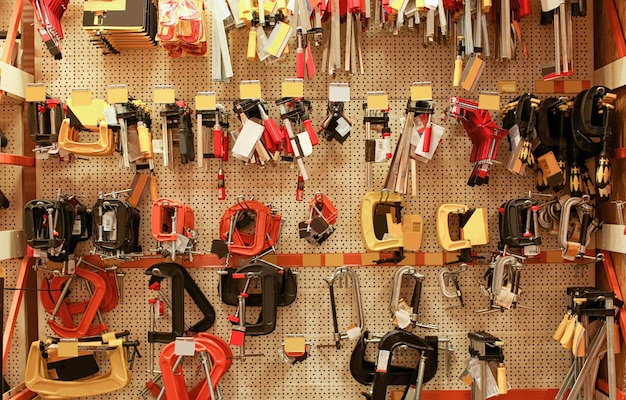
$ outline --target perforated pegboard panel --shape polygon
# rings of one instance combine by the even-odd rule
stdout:
[[[532,177],[521,177],[508,173],[502,165],[494,165],[489,185],[471,188],[466,183],[470,170],[469,158],[470,140],[459,124],[439,121],[451,95],[476,99],[480,90],[496,91],[498,79],[516,80],[519,93],[533,90],[535,80],[540,78],[540,65],[553,58],[552,26],[539,26],[539,1],[533,1],[534,14],[520,24],[530,55],[527,60],[519,52],[517,60],[504,63],[490,58],[475,94],[451,87],[454,45],[422,47],[420,34],[401,31],[397,37],[373,24],[363,36],[365,75],[324,75],[321,66],[321,48],[313,48],[318,70],[314,80],[305,82],[305,97],[313,101],[312,119],[317,126],[324,116],[329,82],[350,82],[352,98],[346,109],[354,124],[352,134],[343,145],[322,140],[305,162],[312,179],[306,182],[306,201],[319,189],[328,195],[339,210],[336,232],[322,246],[314,247],[297,237],[296,225],[307,217],[307,203],[295,202],[296,168],[286,164],[261,169],[231,160],[224,164],[228,200],[219,203],[215,194],[217,163],[209,159],[208,171],[198,171],[194,163],[184,167],[175,161],[173,170],[163,168],[161,159],[157,157],[158,194],[185,202],[194,209],[201,250],[209,248],[223,211],[242,193],[273,204],[285,218],[278,248],[279,253],[332,253],[365,251],[360,239],[359,204],[366,190],[363,151],[362,105],[369,90],[385,90],[390,96],[392,138],[397,141],[411,82],[431,80],[436,106],[435,120],[446,128],[446,135],[431,163],[418,166],[420,196],[405,196],[406,213],[420,213],[425,220],[422,252],[441,252],[435,238],[435,208],[444,201],[488,208],[491,244],[476,250],[493,251],[497,237],[496,210],[504,200],[523,195],[534,186]],[[566,306],[566,286],[593,284],[593,271],[578,272],[572,265],[532,265],[523,268],[523,304],[536,307],[535,312],[519,309],[502,314],[476,315],[473,311],[487,306],[475,283],[487,267],[475,266],[460,279],[468,307],[445,310],[456,302],[443,299],[437,284],[437,267],[421,268],[426,277],[421,315],[423,321],[440,325],[435,334],[450,337],[456,350],[450,373],[445,375],[442,362],[437,377],[425,387],[429,389],[463,388],[457,379],[466,357],[467,331],[483,329],[503,337],[511,382],[514,387],[558,387],[569,366],[569,356],[549,339]],[[154,137],[161,136],[158,112],[163,106],[151,104],[153,86],[160,84],[174,84],[177,96],[192,104],[197,91],[215,90],[218,101],[230,109],[237,96],[240,80],[259,79],[272,116],[278,120],[278,109],[273,103],[280,95],[280,83],[294,74],[295,64],[293,52],[285,62],[267,66],[245,60],[246,30],[230,31],[229,39],[235,75],[228,85],[210,81],[210,58],[168,59],[162,49],[127,51],[115,56],[105,56],[88,42],[88,35],[81,30],[82,4],[71,2],[63,20],[64,33],[63,60],[53,60],[37,39],[37,81],[46,83],[50,95],[66,99],[74,88],[91,88],[95,98],[103,98],[108,84],[127,83],[130,95],[147,101],[155,113]],[[330,343],[332,326],[325,279],[333,268],[302,268],[299,280],[299,297],[295,304],[279,311],[279,325],[272,335],[247,340],[249,351],[266,353],[266,357],[235,364],[221,383],[225,398],[281,398],[289,396],[316,398],[329,395],[344,399],[358,398],[361,388],[349,375],[347,361],[353,344],[346,345],[342,350],[313,348],[309,360],[290,367],[279,361],[276,350],[286,333],[305,333],[314,344]],[[80,159],[70,165],[51,160],[37,162],[39,197],[53,198],[57,188],[84,196],[81,201],[91,206],[99,193],[128,188],[134,172],[120,169],[116,155],[102,159]],[[149,326],[147,279],[140,270],[126,269],[125,302],[104,317],[112,329],[129,329],[143,342]],[[358,267],[366,313],[366,326],[377,333],[390,329],[388,306],[393,267]],[[211,331],[227,339],[230,326],[225,316],[234,310],[221,304],[216,291],[218,278],[215,271],[195,269],[191,272],[216,308],[218,319]],[[127,398],[136,394],[149,377],[146,371],[146,343],[142,343],[144,358],[136,362],[131,387],[101,398]],[[575,40],[575,79],[589,78],[592,52],[589,40]],[[142,211],[141,242],[145,250],[156,246],[149,233],[150,203],[146,198],[139,206]],[[590,37],[591,19],[574,19],[574,38]],[[375,188],[382,186],[387,166],[374,165]],[[503,141],[497,160],[508,159],[507,143]],[[555,240],[544,235],[544,248],[556,248]],[[240,127],[235,117],[230,117],[231,126]],[[502,103],[515,97],[507,94]]]
[[[21,229],[21,218],[15,218],[21,211],[20,196],[18,196],[21,185],[21,167],[5,165],[0,165],[0,189],[10,202],[9,208],[0,210],[0,230],[10,230]],[[0,109],[0,130],[7,136],[8,144],[2,151],[10,154],[14,154],[21,150],[22,122],[22,107],[17,104],[1,104]],[[15,333],[15,338],[11,346],[5,377],[11,386],[22,382],[25,365],[21,356],[25,348],[24,325],[21,321],[17,323]],[[0,266],[6,269],[5,287],[14,288],[20,265],[20,260],[0,261]],[[4,305],[3,326],[6,321],[14,291],[6,290],[4,296]]]

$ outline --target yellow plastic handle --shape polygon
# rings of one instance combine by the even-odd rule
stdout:
[[[250,30],[249,34],[247,52],[247,59],[250,61],[254,61],[256,58],[256,48],[257,36],[257,32],[253,30]]]
[[[457,88],[460,84],[461,77],[463,68],[463,62],[462,60],[459,56],[455,61],[455,65],[453,79],[453,86]]]

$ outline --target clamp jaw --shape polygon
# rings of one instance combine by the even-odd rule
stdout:
[[[377,263],[390,262],[400,262],[404,257],[404,236],[402,230],[402,218],[401,211],[403,207],[403,198],[398,194],[394,193],[370,192],[363,197],[361,204],[361,230],[363,242],[366,248],[371,251],[378,252],[391,249],[397,249],[393,258],[377,260]]]
[[[437,209],[437,240],[440,246],[446,251],[456,252],[461,250],[461,255],[458,262],[469,262],[472,260],[471,251],[472,246],[488,244],[489,243],[487,217],[487,212],[486,208],[482,208],[470,209],[468,206],[460,204],[442,204]],[[459,214],[460,240],[454,241],[451,238],[448,222],[450,214]]]
[[[139,232],[140,214],[138,209],[126,201],[118,198],[117,196],[119,192],[115,193],[105,194],[100,193],[99,198],[91,209],[91,218],[94,222],[95,231],[94,240],[95,253],[99,254],[104,258],[112,258],[125,259],[132,258],[141,253],[141,247],[139,244]]]
[[[151,229],[152,235],[161,245],[161,251],[164,257],[170,257],[174,261],[177,253],[188,255],[191,258],[197,242],[197,233],[194,226],[194,214],[192,209],[188,206],[176,200],[161,198],[154,202],[152,206]],[[164,246],[163,243],[169,243],[169,246]]]

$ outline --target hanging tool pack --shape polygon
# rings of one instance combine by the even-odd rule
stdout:
[[[63,105],[59,99],[49,98],[42,102],[28,102],[28,125],[29,135],[35,144],[37,153],[52,155],[58,154],[59,150],[58,145],[58,136],[64,116]]]
[[[193,134],[192,117],[193,110],[182,100],[178,100],[173,104],[167,104],[165,110],[160,112],[162,126],[164,167],[173,167],[173,145],[177,142],[179,146],[180,158],[181,164],[186,164],[195,161],[194,140]],[[173,136],[176,132],[177,136]]]
[[[365,152],[366,174],[366,188],[374,188],[372,168],[374,163],[385,162],[392,157],[391,148],[391,130],[389,126],[389,109],[383,110],[377,110],[368,108],[367,103],[363,103],[363,107],[365,115],[363,120],[365,125]],[[373,139],[372,134],[372,130],[380,130],[382,139]]]
[[[461,272],[465,272],[468,268],[467,264],[463,263],[459,265],[458,269],[450,269],[449,267],[445,266],[441,268],[438,275],[441,289],[444,296],[451,299],[458,298],[460,307],[465,307],[465,303],[463,298],[459,281],[459,276]],[[452,308],[453,306],[447,308]]]
[[[233,156],[247,163],[256,164],[260,167],[264,167],[268,164],[274,166],[276,161],[281,160],[281,154],[284,148],[283,141],[286,136],[273,119],[268,116],[268,105],[261,99],[239,99],[234,102],[234,111],[244,126],[239,132],[233,131],[236,140],[232,150]]]
[[[343,144],[350,134],[352,127],[352,122],[344,110],[344,102],[329,101],[327,104],[327,115],[321,124],[321,129],[318,133],[324,137],[329,141],[336,140],[340,143]]]
[[[107,324],[103,321],[100,313],[112,310],[118,303],[116,282],[109,277],[106,271],[93,272],[83,268],[75,268],[74,272],[68,275],[54,276],[49,280],[43,279],[41,285],[40,299],[43,307],[50,315],[46,320],[51,330],[63,338],[75,338],[90,335],[96,335],[108,330]],[[90,297],[88,301],[69,301],[68,296],[71,284],[78,278],[86,280],[88,291]],[[75,317],[83,314],[77,325],[74,321]],[[97,315],[100,322],[94,325],[93,322]],[[60,322],[54,318],[59,317]]]
[[[232,352],[227,343],[217,336],[205,333],[201,333],[193,337],[194,355],[199,354],[204,376],[192,389],[188,391],[182,365],[184,356],[175,353],[176,342],[170,343],[163,348],[160,355],[159,362],[163,384],[161,390],[152,392],[158,399],[167,396],[168,399],[183,400],[206,400],[222,398],[218,385],[219,380],[226,374],[232,364]]]
[[[487,212],[486,208],[469,208],[468,206],[460,204],[442,204],[437,208],[436,217],[436,222],[437,240],[440,246],[446,251],[455,252],[460,251],[457,262],[471,262],[473,258],[471,251],[472,246],[484,245],[489,243],[487,218]],[[449,217],[453,214],[458,215],[459,222],[460,240],[452,240],[450,230]]]
[[[274,246],[279,237],[282,217],[275,209],[254,199],[246,200],[240,195],[236,204],[227,209],[220,220],[220,240],[214,240],[211,251],[221,258],[227,255],[227,266],[232,254],[244,258],[261,257],[269,252],[274,251]]]
[[[582,398],[589,399],[595,397],[594,388],[602,357],[606,358],[609,399],[617,399],[616,380],[615,353],[619,352],[619,338],[615,329],[615,315],[623,306],[623,301],[616,297],[613,292],[589,287],[568,287],[567,294],[572,297],[567,313],[559,325],[553,337],[566,349],[571,350],[574,360],[555,398],[557,400]]]
[[[466,362],[467,366],[461,377],[462,380],[471,386],[471,396],[472,400],[485,400],[494,396],[507,393],[508,389],[508,384],[506,378],[506,370],[504,366],[504,357],[503,350],[504,342],[500,339],[485,331],[479,331],[468,333],[470,341],[469,352],[471,358]],[[497,380],[492,374],[490,364],[494,362],[497,366]],[[467,376],[468,382],[464,381]]]
[[[587,258],[586,251],[590,243],[593,233],[600,228],[602,222],[595,216],[595,206],[591,203],[588,196],[570,197],[563,203],[560,215],[559,228],[557,241],[562,250],[562,257],[566,260],[574,261],[572,260]],[[573,208],[577,214],[572,213]]]
[[[411,326],[418,326],[423,328],[436,329],[436,325],[425,324],[419,321],[419,310],[423,280],[425,276],[421,274],[412,266],[402,266],[397,269],[394,275],[390,304],[391,318],[392,322],[401,329],[405,329]],[[406,276],[412,277],[415,281],[415,283],[411,299],[410,305],[404,300],[400,298],[400,293],[403,280]]]
[[[92,220],[88,211],[78,200],[76,196],[61,195],[60,190],[57,200],[34,199],[28,202],[24,207],[24,228],[27,245],[40,252],[41,256],[56,262],[66,262],[73,257],[73,253],[78,243],[90,239],[92,232]]]
[[[414,126],[414,122],[423,115],[428,115],[429,122],[434,111],[434,101],[418,101],[412,102],[410,99],[407,104],[404,128],[391,159],[391,163],[384,183],[384,188],[392,192],[402,194],[406,194],[408,190],[409,175],[411,175],[414,183],[417,178],[416,166],[412,160],[415,156],[415,152],[411,152],[411,147]],[[430,140],[432,126],[428,121],[422,134]],[[428,148],[431,148],[429,143]]]
[[[574,100],[572,116],[572,134],[573,142],[584,159],[599,156],[595,179],[600,200],[608,200],[611,195],[611,168],[609,142],[611,136],[610,115],[610,110],[614,109],[614,103],[617,98],[609,89],[603,86],[595,86],[578,94]]]
[[[509,135],[519,135],[521,139],[521,143],[519,147],[512,150],[512,157],[515,156],[522,164],[532,168],[535,166],[536,161],[534,157],[533,150],[537,141],[536,125],[537,121],[537,110],[541,102],[534,94],[526,93],[521,96],[508,103],[502,110],[504,114],[503,121],[503,127],[509,131]]]
[[[176,58],[187,55],[196,56],[204,56],[207,52],[206,17],[203,2],[194,0],[176,1],[168,0],[159,5],[159,21],[157,37],[167,51],[169,57]]]
[[[235,329],[243,329],[246,336],[253,336],[266,335],[274,331],[276,324],[276,314],[278,306],[286,306],[295,301],[297,289],[293,273],[289,270],[280,270],[272,266],[258,263],[260,264],[250,264],[233,271],[229,269],[220,279],[220,295],[224,303],[238,307],[235,314],[228,317],[233,324]],[[241,309],[247,306],[261,307],[258,319],[255,323],[245,321],[246,311]],[[260,281],[261,293],[250,293],[252,282]],[[239,284],[243,281],[243,286]]]
[[[567,166],[568,146],[567,139],[571,134],[571,109],[573,104],[568,98],[564,97],[559,98],[551,97],[552,98],[543,99],[537,112],[537,133],[540,143],[535,149],[533,153],[538,162],[540,169],[536,170],[539,174],[541,170],[542,177],[537,179],[537,190],[544,191],[550,187],[556,192],[564,188],[566,184],[568,175]],[[554,162],[558,168],[555,168]]]
[[[48,50],[55,60],[59,60],[62,58],[61,49],[61,42],[64,38],[64,35],[61,24],[61,20],[69,4],[69,0],[30,0],[32,8],[33,6],[35,18],[38,24],[36,28]]]
[[[360,290],[360,286],[358,276],[355,271],[348,267],[344,266],[335,269],[330,277],[326,278],[326,282],[329,288],[331,309],[333,324],[333,337],[335,344],[333,345],[337,350],[341,349],[341,340],[354,340],[360,337],[364,330],[364,314]],[[353,307],[356,314],[356,323],[352,323],[347,327],[345,332],[340,332],[334,285],[338,282],[342,282],[346,277],[350,278],[353,296]],[[322,345],[322,347],[329,347],[329,345]]]
[[[514,309],[519,306],[521,308],[529,308],[519,304],[519,297],[522,291],[520,287],[521,271],[521,264],[518,256],[508,255],[506,254],[494,256],[480,284],[482,294],[489,297],[489,308],[477,311],[480,313],[486,313],[498,311],[504,311],[508,309]]]
[[[222,105],[217,105],[215,110],[197,110],[196,116],[197,120],[196,126],[197,130],[196,137],[197,138],[196,157],[199,169],[207,169],[207,159],[218,159],[219,163],[217,179],[217,196],[218,200],[224,200],[226,197],[226,190],[223,169],[223,162],[228,161],[229,143],[227,131],[229,127],[229,114]],[[209,130],[213,131],[213,139],[209,139]]]
[[[403,200],[401,196],[395,193],[372,192],[366,194],[363,198],[361,204],[361,232],[364,245],[369,251],[379,252],[384,250],[395,249],[393,257],[377,260],[376,263],[393,262],[400,262],[404,257],[404,236],[402,230],[402,218]]]
[[[357,342],[351,354],[350,363],[350,370],[351,374],[356,381],[363,385],[372,385],[376,372],[376,361],[367,360],[366,354],[368,354],[367,347],[367,343],[376,343],[376,345],[380,342],[380,338],[375,338],[373,334],[370,339],[370,332],[366,329]],[[407,385],[414,372],[414,368],[391,365],[387,372],[388,376],[387,385]]]
[[[47,319],[49,325],[54,332],[63,337],[81,337],[87,335],[95,335],[107,330],[107,326],[102,319],[101,313],[112,311],[121,299],[122,289],[117,279],[116,268],[103,268],[90,264],[80,268],[75,268],[73,272],[54,270],[38,267],[48,273],[52,272],[51,276],[42,279],[40,289],[40,300],[43,307],[50,315]],[[83,301],[70,301],[68,297],[72,283],[79,279],[85,281],[87,290],[90,299]],[[77,265],[88,264],[79,258]],[[98,317],[98,324],[93,324],[94,316]],[[60,318],[60,322],[55,321],[56,317]],[[95,269],[94,271],[86,269],[88,267]],[[83,317],[78,317],[81,313]]]
[[[118,193],[115,192],[107,194],[100,193],[98,199],[91,209],[91,217],[93,221],[95,233],[94,236],[94,246],[99,254],[104,257],[111,257],[123,259],[133,256],[141,252],[141,247],[139,244],[139,236],[140,214],[138,209],[130,204],[126,201],[118,198]]]
[[[478,103],[470,100],[456,97],[450,98],[450,106],[446,112],[446,116],[459,120],[470,138],[472,145],[470,160],[473,166],[473,170],[468,181],[468,185],[471,186],[487,184],[489,180],[489,172],[490,168],[497,156],[498,151],[501,139],[505,137],[507,133],[506,129],[499,128],[491,118],[489,111],[478,108]]]
[[[167,332],[156,331],[156,313],[154,309],[156,302],[151,302],[151,329],[148,333],[149,353],[149,365],[152,370],[154,363],[154,343],[168,343],[176,339],[176,337],[184,336],[189,333],[194,334],[206,331],[214,324],[216,316],[214,308],[186,269],[179,264],[172,262],[154,264],[145,271],[145,275],[150,276],[149,289],[159,294],[154,296],[166,304],[171,310],[171,331]],[[185,321],[185,291],[200,311],[202,318],[192,325],[187,325]],[[171,289],[171,298],[163,292],[161,285],[165,277],[170,281]]]
[[[149,332],[149,343],[166,343],[172,341],[178,336],[183,336],[187,332],[197,333],[206,331],[214,324],[216,316],[214,308],[186,269],[179,264],[171,262],[165,262],[156,264],[146,269],[145,274],[150,276],[149,287],[150,289],[161,293],[161,283],[167,277],[171,282],[171,299],[168,299],[172,307],[172,332]],[[185,327],[184,296],[185,291],[189,295],[202,314],[202,319],[190,326]]]
[[[500,239],[497,247],[501,250],[509,248],[521,248],[523,256],[533,256],[539,254],[539,247],[541,244],[541,238],[539,232],[538,216],[540,207],[536,201],[530,198],[517,198],[505,202],[498,210],[498,219]]]
[[[152,206],[151,221],[151,232],[154,239],[159,243],[160,251],[166,258],[170,256],[172,260],[176,260],[177,254],[186,255],[193,259],[192,253],[197,243],[197,233],[194,226],[194,214],[192,209],[188,206],[176,200],[161,198],[154,202]]]
[[[110,127],[116,132],[118,137],[116,151],[120,153],[120,165],[124,168],[131,168],[131,164],[134,162],[137,170],[146,168],[146,163],[153,180],[154,178],[154,154],[150,130],[152,126],[151,109],[146,106],[146,104],[138,100],[129,99],[127,103],[117,103],[114,105],[117,117],[117,126],[110,124]]]
[[[75,342],[78,356],[70,357],[62,353],[60,342],[58,338],[46,342],[42,341],[36,341],[31,344],[27,359],[24,380],[27,388],[45,398],[74,398],[86,396],[96,396],[122,389],[130,383],[132,365],[135,355],[142,356],[137,352],[138,341],[127,341],[128,332],[118,334],[108,333],[98,337],[83,338]],[[105,351],[108,357],[109,371],[99,374],[99,368],[94,357],[96,351]]]
[[[116,141],[114,132],[108,124],[116,125],[117,121],[112,118],[107,118],[108,115],[115,115],[115,110],[103,100],[99,99],[92,99],[89,104],[74,104],[71,98],[66,99],[67,109],[66,115],[62,122],[58,132],[58,141],[60,149],[78,156],[93,157],[103,157],[111,155],[115,150]],[[98,135],[97,140],[93,142],[83,142],[79,141],[79,135],[80,131],[96,132]]]
[[[335,230],[334,224],[336,223],[337,215],[337,210],[328,197],[318,191],[309,204],[309,218],[305,221],[298,223],[298,229],[300,238],[306,239],[309,243],[316,244],[322,244]]]
[[[304,165],[304,158],[312,154],[313,146],[318,144],[316,133],[313,127],[309,116],[312,109],[310,102],[302,98],[296,98],[288,97],[275,101],[279,107],[284,129],[286,132],[285,138],[286,142],[285,148],[287,153],[293,156],[295,161],[299,168],[300,175],[303,181],[309,180],[309,177]]]
[[[437,337],[429,337],[425,339],[407,331],[399,329],[395,329],[382,336],[378,348],[376,370],[372,384],[371,393],[361,392],[367,400],[385,400],[388,386],[400,381],[399,375],[403,375],[406,379],[402,384],[406,386],[402,399],[406,400],[413,399],[419,399],[423,384],[431,380],[436,375],[438,362],[437,347]],[[393,372],[392,365],[396,350],[406,348],[416,350],[419,354],[419,361],[409,376],[403,371]]]
[[[239,354],[237,358],[243,361],[247,356],[260,356],[264,354],[246,353],[245,346],[245,336],[253,336],[266,335],[271,333],[275,330],[277,318],[277,305],[289,305],[295,300],[296,292],[295,278],[291,275],[291,271],[286,271],[268,263],[258,263],[245,266],[232,273],[227,273],[226,278],[221,281],[220,289],[222,298],[232,302],[233,290],[241,288],[237,296],[237,307],[236,312],[228,317],[232,325],[230,344],[239,347]],[[261,306],[256,322],[247,322],[247,307],[248,298],[253,305]],[[254,282],[257,286],[260,282],[261,293],[249,293],[253,289],[250,285]],[[231,280],[244,282],[242,287]]]

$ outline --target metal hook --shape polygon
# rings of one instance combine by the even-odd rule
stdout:
[[[250,208],[243,194],[238,196],[236,200],[241,209],[245,209],[249,210]],[[244,206],[245,204],[245,208]]]

